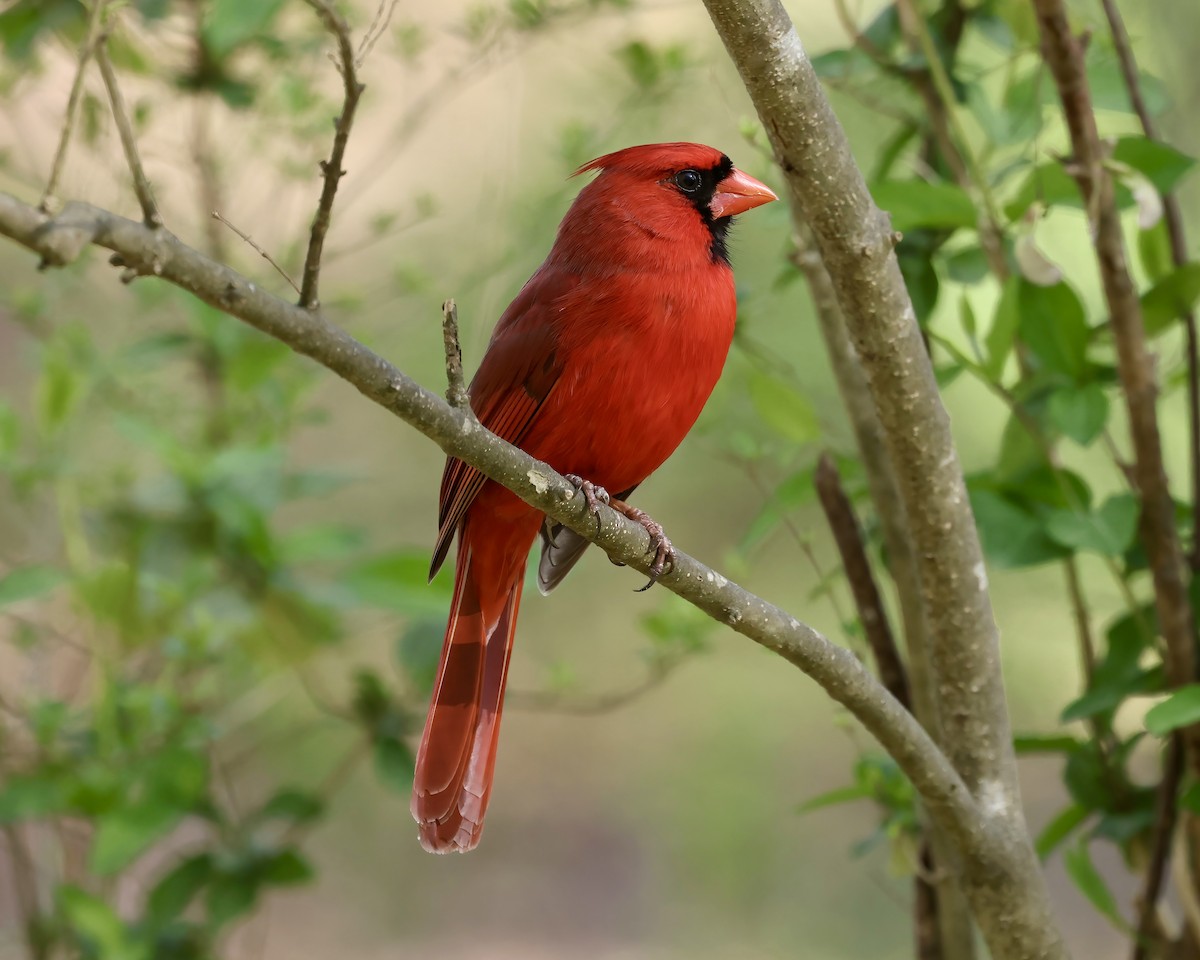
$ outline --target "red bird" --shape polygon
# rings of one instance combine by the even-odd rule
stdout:
[[[727,235],[733,216],[777,198],[768,187],[738,170],[721,151],[693,143],[635,146],[594,160],[576,172],[601,171],[579,194],[561,224],[552,251],[499,320],[470,390],[471,405],[482,425],[578,482],[593,507],[610,489],[621,502],[669,457],[693,426],[719,378],[732,341],[736,311],[735,285],[727,250]],[[468,851],[478,843],[491,789],[506,678],[528,554],[540,531],[544,540],[537,581],[542,594],[553,590],[579,558],[588,542],[453,457],[446,464],[440,491],[439,529],[430,578],[443,564],[456,532],[458,545],[453,599],[432,700],[416,762],[412,809],[423,847],[430,852]],[[652,533],[658,573],[669,560],[670,545],[659,526],[635,508],[619,505]]]

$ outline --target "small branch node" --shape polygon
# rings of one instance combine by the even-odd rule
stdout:
[[[108,93],[112,112],[133,181],[133,187],[143,213],[143,221],[151,228],[162,227],[163,221],[156,204],[150,183],[145,173],[137,148],[136,140],[126,104],[107,50],[107,35],[101,35],[95,44],[95,57]]]
[[[446,397],[449,404],[456,409],[469,409],[467,392],[464,385],[462,362],[462,355],[457,322],[457,307],[454,299],[447,299],[443,305],[443,334],[447,383]]]

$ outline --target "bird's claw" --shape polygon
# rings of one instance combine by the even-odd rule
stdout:
[[[650,569],[650,578],[646,584],[635,592],[644,592],[654,585],[662,575],[674,567],[676,554],[672,543],[666,535],[663,527],[642,510],[617,500],[612,500],[609,505],[628,518],[641,525],[647,532],[650,538],[650,550],[655,557]]]
[[[602,526],[600,511],[600,505],[610,505],[611,497],[605,488],[595,485],[589,481],[577,475],[565,473],[564,478],[578,488],[584,495],[588,510],[595,516],[597,525],[597,533],[601,532]]]

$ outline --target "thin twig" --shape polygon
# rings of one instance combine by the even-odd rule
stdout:
[[[210,214],[211,219],[218,221],[226,226],[257,252],[282,276],[297,293],[301,293],[300,288],[283,267],[263,248],[248,235],[233,224],[217,210],[212,210]]]
[[[506,696],[506,705],[512,708],[541,712],[547,712],[583,716],[591,716],[612,712],[633,702],[662,685],[666,680],[685,660],[684,655],[655,661],[649,666],[646,677],[638,683],[624,690],[586,696],[576,696],[551,690],[539,691],[510,691]]]
[[[42,954],[39,948],[37,924],[39,915],[37,866],[17,825],[9,823],[0,828],[9,846],[9,864],[18,906],[31,957],[37,957]]]
[[[1193,619],[1184,581],[1183,555],[1175,526],[1175,510],[1165,469],[1156,405],[1158,389],[1147,347],[1141,306],[1129,270],[1112,178],[1106,166],[1085,70],[1083,46],[1070,27],[1063,0],[1034,0],[1044,57],[1057,86],[1074,153],[1071,171],[1078,183],[1090,217],[1101,276],[1116,347],[1117,363],[1132,436],[1137,490],[1141,501],[1140,534],[1149,560],[1162,635],[1166,643],[1165,668],[1170,687],[1189,683],[1195,675]],[[1191,744],[1200,734],[1200,726],[1185,734]],[[1192,759],[1200,761],[1200,749]]]
[[[398,0],[380,0],[376,12],[361,41],[356,56],[356,67],[361,68],[367,56],[387,29],[393,16]]]
[[[319,276],[323,247],[331,223],[332,209],[339,182],[345,171],[342,167],[350,131],[361,94],[365,88],[357,79],[355,56],[348,23],[327,0],[307,0],[338,43],[338,53],[335,60],[343,80],[344,96],[342,111],[335,124],[335,134],[330,157],[319,164],[323,174],[323,185],[317,209],[312,222],[300,295],[300,305],[308,309],[315,309],[319,304]]]
[[[1187,309],[1181,313],[1186,335],[1189,429],[1190,474],[1193,502],[1200,498],[1200,353],[1200,338],[1195,310]],[[1155,123],[1144,97],[1129,35],[1115,0],[1102,0],[1127,91],[1146,137],[1152,140],[1158,139]],[[1167,229],[1173,263],[1177,267],[1184,265],[1189,259],[1183,216],[1177,195],[1172,192],[1161,194],[1163,214]],[[1188,554],[1189,567],[1193,573],[1200,573],[1200,510],[1195,510],[1192,519],[1192,531]]]
[[[1177,797],[1184,766],[1184,753],[1181,736],[1176,732],[1170,737],[1164,762],[1163,775],[1157,789],[1154,824],[1150,847],[1150,860],[1145,873],[1144,885],[1138,900],[1138,918],[1132,960],[1147,960],[1159,932],[1158,905],[1164,886],[1177,817]]]
[[[903,26],[926,62],[927,80],[916,84],[928,109],[940,150],[951,170],[958,185],[968,192],[973,188],[979,198],[982,207],[979,213],[979,237],[991,270],[1002,283],[1010,273],[1004,253],[1002,221],[995,195],[987,176],[970,146],[970,142],[960,121],[956,107],[957,101],[950,78],[933,38],[926,18],[912,0],[898,0],[897,7]]]
[[[828,453],[822,453],[814,475],[814,484],[829,526],[835,540],[866,638],[874,656],[881,682],[903,706],[912,709],[906,672],[897,648],[884,605],[868,559],[860,528],[851,504],[842,486],[840,475]]]
[[[144,171],[137,148],[136,140],[126,104],[107,50],[107,36],[102,35],[96,45],[95,56],[109,96],[112,111],[122,144],[128,166],[133,179],[133,186],[143,213],[143,220],[149,227],[159,227],[163,222],[155,201],[152,189]]]
[[[457,322],[457,308],[454,299],[448,299],[443,304],[443,332],[447,386],[446,398],[448,403],[453,407],[462,409],[467,407],[469,398],[464,382],[461,347]]]
[[[38,208],[48,213],[64,166],[68,147],[72,138],[77,118],[87,64],[94,52],[100,35],[103,10],[108,0],[93,0],[86,36],[81,43],[77,57],[77,66],[67,104],[66,114],[49,176]]]

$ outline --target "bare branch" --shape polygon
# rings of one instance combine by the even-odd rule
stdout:
[[[435,441],[447,455],[463,460],[543,512],[599,545],[612,558],[648,575],[653,561],[645,528],[602,506],[599,524],[576,487],[549,467],[487,431],[464,410],[456,410],[314,311],[282,301],[234,271],[191,248],[165,229],[153,229],[88,204],[72,202],[53,218],[0,191],[0,233],[40,255],[43,266],[63,265],[75,259],[89,243],[105,247],[138,275],[154,274],[315,360],[357,388],[364,395]],[[1008,866],[1010,841],[982,812],[951,765],[915,719],[866,671],[856,657],[784,611],[749,592],[679,550],[675,563],[659,582],[697,608],[799,667],[856,716],[897,762],[923,798],[932,818],[946,830],[965,858],[993,870]]]
[[[822,453],[815,472],[814,484],[829,526],[835,540],[866,638],[874,656],[879,677],[884,686],[905,707],[911,709],[907,675],[893,637],[886,611],[873,574],[853,508],[843,488],[838,470],[827,453]]]
[[[663,684],[666,680],[686,659],[682,655],[668,659],[656,660],[650,665],[642,681],[623,690],[587,696],[573,696],[555,691],[511,691],[506,694],[506,706],[525,710],[583,716],[599,715],[617,710],[635,701]]]
[[[1118,368],[1127,407],[1135,457],[1134,472],[1141,503],[1140,533],[1151,567],[1161,631],[1166,643],[1166,672],[1172,687],[1190,682],[1195,675],[1194,635],[1191,611],[1185,587],[1183,558],[1174,522],[1174,507],[1165,470],[1156,407],[1157,387],[1146,341],[1140,302],[1128,266],[1112,178],[1106,168],[1085,71],[1083,46],[1071,31],[1062,0],[1034,0],[1044,56],[1058,88],[1074,154],[1070,169],[1079,185],[1091,220],[1099,266],[1116,347]]]
[[[315,309],[319,304],[319,275],[324,242],[330,226],[333,206],[340,179],[346,172],[342,167],[349,136],[358,103],[364,88],[357,78],[356,61],[349,25],[328,0],[307,0],[337,42],[338,52],[335,58],[344,83],[344,97],[342,111],[335,124],[335,134],[330,156],[320,164],[323,175],[323,185],[317,209],[312,222],[309,243],[305,259],[300,304],[309,309]]]
[[[380,0],[376,12],[359,45],[355,61],[357,67],[361,68],[367,57],[377,42],[387,30],[393,16],[398,0]]]
[[[145,174],[137,149],[136,140],[125,102],[117,78],[107,51],[107,36],[101,36],[95,48],[95,56],[108,93],[113,114],[139,203],[142,209],[144,222],[151,227],[161,226],[163,221],[157,207],[150,184]]]
[[[452,407],[465,410],[468,406],[468,397],[464,382],[462,363],[462,355],[457,322],[457,308],[454,299],[449,299],[443,303],[443,332],[447,386],[446,399]]]
[[[1200,498],[1200,338],[1195,311],[1189,308],[1181,314],[1186,337],[1191,488],[1194,502]],[[1115,0],[1102,0],[1127,91],[1145,135],[1151,139],[1158,139],[1155,123],[1144,97],[1129,36]],[[1183,216],[1178,198],[1173,192],[1161,195],[1173,264],[1178,267],[1188,262],[1188,251]],[[1188,562],[1193,573],[1200,573],[1200,510],[1194,510]]]
[[[946,725],[953,724],[955,736],[945,738],[945,750],[984,810],[987,829],[1003,839],[1002,861],[985,865],[965,856],[961,863],[963,885],[995,960],[1059,960],[1067,951],[1049,909],[1046,886],[1023,816],[999,655],[999,643],[983,557],[949,423],[894,251],[890,223],[874,204],[864,178],[781,0],[705,0],[706,7],[755,105],[787,181],[790,199],[812,228],[884,430],[913,539],[929,628],[930,659]]]
[[[93,0],[86,36],[80,45],[77,57],[77,65],[68,100],[66,114],[49,176],[39,206],[42,211],[49,212],[58,182],[65,165],[66,153],[74,132],[87,64],[94,53],[100,34],[103,10],[107,0]]]
[[[298,294],[301,294],[300,288],[282,266],[263,248],[253,240],[253,238],[233,224],[218,211],[214,209],[210,214],[211,219],[220,222],[230,229],[262,257],[281,275]]]
[[[1184,751],[1181,734],[1175,732],[1169,741],[1163,765],[1163,776],[1157,788],[1154,824],[1150,847],[1150,858],[1145,874],[1144,885],[1138,899],[1138,918],[1132,960],[1148,960],[1161,934],[1161,928],[1158,919],[1158,904],[1163,891],[1177,819],[1177,796],[1182,777],[1184,764]]]

